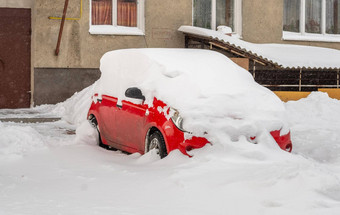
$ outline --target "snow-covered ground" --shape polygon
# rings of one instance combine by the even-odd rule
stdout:
[[[152,152],[142,156],[138,154],[128,155],[118,151],[108,151],[95,145],[94,136],[87,124],[82,124],[81,120],[87,112],[88,100],[78,99],[85,96],[92,89],[86,89],[65,102],[54,106],[43,106],[27,110],[0,111],[0,118],[9,117],[63,117],[61,121],[40,123],[24,123],[0,122],[0,215],[25,214],[144,214],[186,214],[271,214],[307,215],[319,214],[336,215],[340,213],[340,101],[329,98],[325,93],[312,93],[308,98],[286,103],[287,119],[290,125],[294,147],[292,153],[266,147],[266,145],[253,145],[241,139],[227,144],[211,145],[193,151],[194,157],[189,158],[177,151],[172,152],[169,156],[161,160]],[[78,125],[77,136],[72,132]]]

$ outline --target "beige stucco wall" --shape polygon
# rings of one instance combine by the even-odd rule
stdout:
[[[184,47],[184,36],[176,30],[183,24],[191,25],[191,0],[145,0],[145,36],[124,36],[102,35],[93,35],[89,34],[89,0],[83,0],[83,14],[80,20],[66,20],[61,43],[59,57],[54,54],[57,42],[60,24],[60,20],[52,20],[47,18],[50,16],[61,16],[64,5],[64,0],[47,1],[45,0],[36,0],[35,17],[35,34],[34,39],[35,43],[34,52],[34,67],[55,67],[88,68],[99,68],[99,58],[106,52],[114,49],[129,48],[156,47]],[[70,0],[67,12],[67,17],[80,17],[80,0]]]
[[[33,34],[34,52],[34,67],[60,67],[83,68],[97,68],[99,65],[99,59],[104,53],[110,50],[125,48],[158,47],[184,47],[184,37],[181,33],[177,32],[179,26],[192,24],[192,0],[145,0],[145,36],[131,36],[93,35],[89,34],[89,0],[83,0],[83,15],[79,21],[67,20],[64,28],[59,56],[54,56],[60,25],[60,20],[52,20],[47,18],[50,16],[61,16],[64,4],[64,0],[47,1],[45,0],[36,0],[36,6],[34,10],[34,30]],[[340,49],[340,43],[320,42],[288,41],[282,40],[283,0],[242,0],[242,12],[243,16],[242,21],[243,39],[247,41],[258,43],[276,43],[310,45]],[[80,13],[80,0],[70,0],[67,13],[67,17],[79,17]]]
[[[287,41],[282,40],[282,34],[283,12],[283,0],[243,0],[242,4],[243,10],[243,22],[242,26],[243,30],[243,39],[250,42],[261,43],[273,43],[294,44],[316,46],[331,48],[340,49],[340,43],[328,42]]]
[[[34,0],[0,0],[0,7],[17,8],[32,8],[34,4]]]

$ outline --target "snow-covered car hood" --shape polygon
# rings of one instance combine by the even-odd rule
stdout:
[[[184,119],[184,128],[197,136],[207,132],[210,136],[217,132],[225,132],[231,139],[236,138],[240,135],[258,136],[264,129],[269,130],[281,129],[284,124],[283,120],[285,108],[280,99],[272,92],[256,83],[250,73],[237,65],[224,55],[214,51],[193,49],[128,49],[108,52],[102,58],[100,68],[102,75],[95,87],[95,91],[99,96],[104,94],[116,97],[120,100],[132,100],[125,97],[125,92],[128,87],[139,87],[146,98],[145,103],[152,105],[154,97],[163,101],[170,107],[176,108]]]

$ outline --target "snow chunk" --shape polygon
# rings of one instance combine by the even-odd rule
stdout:
[[[294,144],[294,152],[298,153],[321,162],[331,162],[340,161],[340,134],[339,130],[340,126],[340,101],[336,99],[332,99],[328,97],[327,93],[319,92],[312,92],[307,98],[301,99],[298,101],[290,101],[286,103],[287,113],[287,117],[291,128],[292,140]]]
[[[36,130],[31,127],[25,127],[13,125],[6,125],[0,122],[0,156],[7,155],[17,155],[22,156],[28,152],[37,150],[45,147],[43,140],[43,138]]]
[[[77,127],[76,132],[76,138],[75,142],[81,144],[95,144],[99,143],[99,138],[98,131],[92,126],[90,124],[87,120],[85,120]]]
[[[80,125],[82,122],[87,120],[87,114],[90,107],[92,101],[91,97],[93,94],[96,83],[95,83],[90,86],[86,88],[79,92],[77,92],[71,97],[65,101],[61,103],[58,103],[53,111],[59,115],[63,117],[61,118],[71,124],[78,125]]]
[[[222,26],[218,26],[217,29],[217,31],[224,34],[232,34],[232,29],[230,27],[221,25]]]

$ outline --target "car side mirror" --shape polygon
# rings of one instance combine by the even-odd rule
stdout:
[[[145,100],[145,96],[144,96],[139,88],[135,87],[130,87],[132,88],[128,88],[125,93],[125,96],[129,98],[131,98]]]

